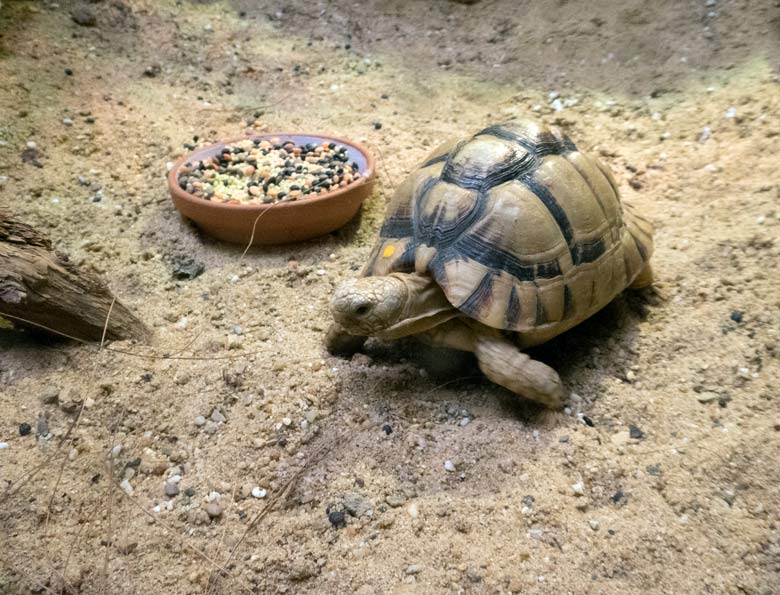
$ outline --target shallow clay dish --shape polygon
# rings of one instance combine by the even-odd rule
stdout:
[[[175,207],[206,233],[222,240],[247,245],[252,238],[252,244],[282,244],[314,238],[336,230],[350,220],[358,211],[362,203],[370,194],[375,176],[375,165],[372,157],[364,148],[350,141],[330,136],[302,134],[276,134],[261,134],[238,138],[207,146],[184,156],[175,163],[168,176],[168,183]],[[324,141],[333,142],[346,147],[350,162],[357,162],[361,177],[347,186],[313,197],[291,202],[284,202],[268,205],[239,205],[213,202],[193,195],[180,188],[178,182],[179,169],[183,164],[204,159],[218,154],[227,145],[241,140],[258,138],[264,140],[278,137],[281,142],[291,141],[300,146],[309,143],[319,144]]]

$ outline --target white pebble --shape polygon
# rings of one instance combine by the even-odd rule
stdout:
[[[563,104],[560,99],[555,99],[555,100],[551,102],[550,106],[553,110],[558,111],[562,111],[563,109]]]
[[[571,486],[574,495],[579,496],[583,496],[584,494],[584,487],[585,489],[584,483],[581,481],[576,483]]]
[[[600,525],[599,521],[594,519],[590,519],[589,522],[590,528],[595,531],[599,529]]]
[[[127,479],[124,479],[119,485],[120,489],[121,489],[129,496],[133,494],[133,489],[131,485]]]
[[[0,442],[0,449],[5,449],[9,448],[9,444],[6,442]]]
[[[463,417],[460,422],[460,426],[463,427],[467,425],[471,422],[471,419],[468,417]]]
[[[178,329],[186,329],[188,325],[188,319],[186,316],[182,316],[174,325],[174,327]]]
[[[264,489],[258,486],[256,486],[252,489],[251,493],[254,498],[259,498],[257,499],[264,498],[267,494],[267,490]]]
[[[408,506],[407,511],[410,516],[410,517],[414,519],[418,517],[419,513],[418,505],[415,503],[413,503]]]
[[[765,216],[761,215],[756,218],[756,223],[761,224],[763,224],[764,223],[766,219]]]
[[[4,176],[0,176],[0,187],[4,186],[7,182],[8,181],[8,177],[3,175]]]
[[[166,480],[170,483],[175,484],[179,483],[182,479],[181,475],[176,474],[171,476]]]
[[[445,471],[449,472],[453,472],[457,470],[454,464],[451,460],[446,460],[444,463],[444,467]]]
[[[730,107],[726,112],[725,116],[727,117],[725,118],[733,119],[736,115],[736,108],[734,107]]]
[[[67,117],[64,117],[62,121],[63,125],[67,126],[69,127],[73,125],[73,120]]]
[[[121,452],[122,448],[121,444],[117,444],[112,448],[111,452],[111,456],[114,458],[118,457]]]
[[[32,150],[37,149],[37,144],[33,141],[28,141],[26,144],[27,149],[31,149]]]
[[[284,417],[282,420],[282,424],[285,426],[290,426],[292,423],[292,419],[288,417]]]
[[[339,87],[335,84],[333,84],[330,86],[330,90],[333,91],[337,91]]]
[[[166,169],[169,171],[173,169],[173,162],[170,162],[170,161],[166,163]]]
[[[541,538],[543,534],[543,530],[539,529],[530,529],[528,533],[531,538],[537,538],[535,539]]]

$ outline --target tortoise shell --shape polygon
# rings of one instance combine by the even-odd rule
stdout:
[[[652,252],[652,226],[629,206],[621,203],[616,183],[609,169],[595,157],[582,152],[558,129],[531,122],[515,122],[488,127],[465,140],[447,142],[435,150],[398,188],[389,207],[378,241],[363,272],[365,276],[414,271],[433,276],[450,302],[467,316],[494,328],[522,332],[573,325],[597,311],[625,289],[643,269]]]

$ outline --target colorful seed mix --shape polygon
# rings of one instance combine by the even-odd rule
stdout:
[[[233,204],[273,204],[310,198],[347,185],[361,177],[357,162],[349,163],[349,156],[346,147],[326,140],[320,144],[308,144],[300,146],[291,141],[282,141],[278,138],[265,139],[246,139],[225,146],[218,155],[198,161],[187,162],[178,171],[178,183],[182,189],[205,200]]]

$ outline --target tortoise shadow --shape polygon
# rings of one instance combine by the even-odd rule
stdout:
[[[601,310],[569,331],[527,352],[532,357],[554,368],[560,375],[570,393],[574,388],[589,399],[597,398],[604,378],[621,376],[637,357],[634,347],[638,334],[638,324],[648,316],[647,303],[639,292],[625,291]],[[488,402],[495,403],[501,415],[532,424],[545,417],[546,408],[516,395],[510,391],[492,383],[481,374],[474,354],[443,348],[430,347],[412,339],[403,339],[391,343],[371,340],[367,342],[364,351],[375,363],[390,366],[411,362],[427,372],[431,383],[444,383],[448,387],[467,390],[469,394],[484,393],[479,402],[482,406]],[[432,399],[438,398],[436,388],[434,384],[430,395]],[[439,398],[448,399],[450,391]]]

